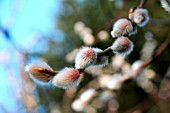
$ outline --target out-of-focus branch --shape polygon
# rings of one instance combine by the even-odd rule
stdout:
[[[168,26],[166,27],[170,26],[170,18],[166,18],[162,19],[161,20],[159,19],[151,19],[150,24],[152,26],[161,26],[165,27]]]
[[[164,52],[170,43],[170,33],[169,33],[167,38],[166,39],[158,48],[154,53],[151,58],[143,62],[143,63],[139,69],[138,69],[134,75],[134,77],[140,74],[144,68],[154,61],[154,60]]]
[[[141,0],[139,5],[138,8],[143,8],[147,0]]]
[[[159,97],[162,99],[166,99],[164,100],[169,99],[169,103],[170,101],[170,94],[169,96],[170,88],[170,65],[169,67],[164,77],[164,78],[161,83],[159,91]]]
[[[140,110],[142,113],[144,111],[149,107],[153,105],[154,105],[154,103],[151,98],[147,97],[149,98],[147,98],[143,101],[137,105],[132,108],[131,108],[124,113],[132,113],[138,110]]]
[[[22,54],[26,54],[27,53],[26,50],[25,50],[22,48],[16,45],[10,32],[10,30],[5,27],[1,25],[0,26],[0,32],[2,32],[2,33],[7,40],[10,45],[18,52]]]
[[[155,103],[158,104],[158,105],[163,112],[168,113],[167,110],[168,109],[161,105],[164,104],[165,104],[165,102],[161,100],[158,93],[159,93],[157,89],[157,91],[155,93],[150,95],[151,96],[139,104],[125,112],[126,113],[131,113],[135,111],[136,110],[141,110],[142,112],[148,108],[148,106],[154,105]],[[170,32],[168,36],[166,39],[158,48],[154,53],[151,58],[145,61],[144,62],[140,67],[133,75],[132,77],[136,77],[137,76],[142,72],[144,68],[150,64],[165,51],[170,43]],[[128,80],[132,78],[129,76],[127,77],[123,80]]]

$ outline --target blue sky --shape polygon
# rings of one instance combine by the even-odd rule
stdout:
[[[56,32],[58,35],[63,36],[61,31],[54,31],[55,26],[56,18],[61,7],[61,0],[0,0],[0,25],[8,29],[12,35],[12,39],[17,46],[20,47],[29,48],[30,44],[36,39],[34,39],[36,35],[44,36],[49,35],[53,32]],[[19,73],[19,69],[16,67],[19,67],[19,59],[17,51],[10,44],[5,38],[1,32],[0,33],[0,113],[3,112],[1,108],[1,106],[10,111],[12,111],[17,107],[17,103],[13,90],[12,90],[9,82],[10,75],[9,71],[13,73],[16,78]],[[61,41],[61,38],[57,40]],[[18,78],[16,79],[19,80]]]

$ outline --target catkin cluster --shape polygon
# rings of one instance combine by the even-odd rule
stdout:
[[[75,66],[73,67],[66,67],[59,71],[53,71],[52,68],[45,63],[44,62],[32,64],[26,66],[25,71],[29,73],[33,79],[35,79],[42,82],[47,82],[52,81],[53,85],[59,88],[68,89],[66,88],[76,87],[78,86],[81,80],[82,76],[81,74],[87,67],[92,66],[98,66],[102,67],[107,65],[109,61],[108,54],[112,53],[126,56],[130,54],[133,50],[134,46],[133,42],[129,39],[129,36],[133,35],[137,32],[137,28],[136,26],[142,27],[148,23],[149,19],[148,12],[146,9],[142,8],[132,8],[129,12],[129,18],[122,18],[117,20],[113,25],[112,31],[110,33],[113,38],[116,38],[112,45],[104,50],[94,47],[82,47],[77,53],[74,62],[75,60]]]

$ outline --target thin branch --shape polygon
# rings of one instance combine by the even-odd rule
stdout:
[[[159,92],[159,97],[163,99],[167,99],[170,98],[169,91],[170,93],[170,65],[162,81],[161,82]],[[169,99],[169,101],[170,101],[170,100]]]
[[[97,52],[97,54],[99,57],[105,55],[110,55],[108,54],[112,53],[112,51],[111,47],[106,48],[105,50],[101,52]]]
[[[138,8],[143,8],[147,0],[141,0],[139,5]]]
[[[141,110],[139,111],[143,112],[147,109],[154,105],[154,103],[151,98],[147,97],[149,98],[147,98],[143,101],[137,105],[132,108],[131,108],[124,113],[132,113],[137,110]]]

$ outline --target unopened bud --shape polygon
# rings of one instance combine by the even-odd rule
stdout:
[[[132,19],[133,14],[137,7],[132,7],[129,11],[129,19]]]
[[[139,8],[141,9],[136,9],[132,15],[131,20],[132,18],[132,22],[133,20],[137,25],[138,23],[138,26],[142,27],[146,25],[148,23],[149,19],[148,11],[145,9]]]
[[[53,77],[53,75],[54,77],[56,73],[57,75],[57,72],[52,70],[52,69],[49,65],[44,62],[38,62],[36,63],[27,65],[25,68],[25,71],[29,73],[34,80],[34,77],[36,81],[37,80],[41,82],[46,82],[50,81]]]

